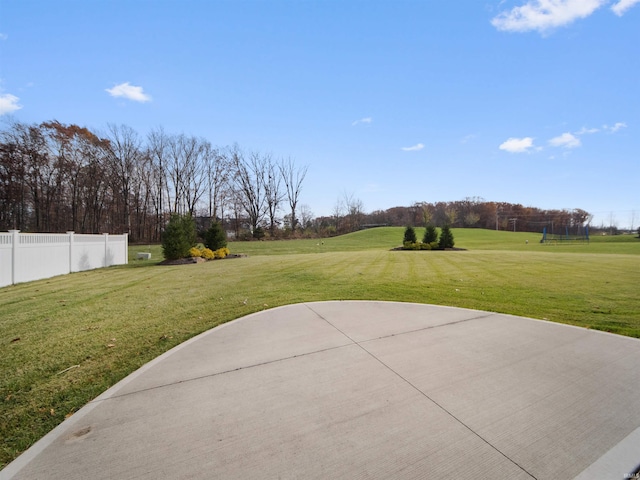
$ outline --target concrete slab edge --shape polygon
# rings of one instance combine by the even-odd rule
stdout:
[[[201,333],[176,346],[145,364],[114,385],[79,409],[76,413],[62,422],[30,447],[0,471],[0,480],[9,480],[39,455],[45,449],[57,439],[69,431],[96,407],[102,402],[116,395],[118,391],[157,364],[184,348],[215,331],[228,326],[232,323],[249,319],[266,311],[262,310],[236,319],[231,320]],[[287,305],[268,309],[271,311],[288,307],[291,305]]]
[[[640,444],[640,426],[616,445],[577,476],[573,480],[617,480],[639,478],[632,474],[640,464],[640,454],[638,448]]]

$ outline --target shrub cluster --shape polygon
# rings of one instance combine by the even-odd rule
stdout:
[[[453,248],[454,244],[454,238],[450,228],[448,225],[444,225],[441,229],[440,238],[438,239],[437,231],[435,227],[431,225],[428,225],[425,231],[422,242],[417,241],[415,230],[412,226],[407,226],[404,233],[403,244],[402,250],[443,250],[447,248]]]
[[[193,247],[189,250],[188,257],[194,258],[201,257],[207,260],[220,259],[224,258],[230,254],[230,250],[226,246],[216,249],[214,252],[212,249],[204,247]]]
[[[162,246],[165,259],[170,260],[176,260],[184,258],[196,258],[201,257],[207,260],[220,259],[224,258],[230,254],[227,244],[226,233],[220,224],[214,222],[204,235],[205,245],[196,246],[197,237],[195,223],[191,216],[187,215],[172,215],[162,235]]]
[[[403,242],[403,250],[435,250],[439,249],[438,242],[425,243],[423,242]]]
[[[218,249],[214,252],[215,258],[219,259],[223,259],[224,258],[230,254],[230,250],[226,247],[223,247]]]

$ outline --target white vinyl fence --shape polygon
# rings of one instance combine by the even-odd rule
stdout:
[[[12,230],[7,233],[0,233],[0,287],[18,283],[52,277],[57,275],[128,263],[128,235],[96,235],[76,234],[72,231],[65,234],[21,233],[17,230]]]

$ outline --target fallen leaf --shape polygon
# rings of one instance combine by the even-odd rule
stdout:
[[[50,410],[50,413],[52,416],[55,415],[55,411],[52,407]]]
[[[115,347],[115,344],[107,344],[107,348],[111,348]]]
[[[20,341],[21,339],[20,337],[16,337],[12,339],[11,342],[12,343],[14,343]]]

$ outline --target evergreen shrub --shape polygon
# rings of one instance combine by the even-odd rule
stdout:
[[[258,227],[254,230],[253,234],[253,238],[257,239],[261,239],[265,237],[265,232],[263,228],[262,227]]]
[[[170,260],[175,260],[189,256],[189,249],[195,245],[196,241],[196,230],[195,223],[189,214],[184,216],[175,214],[171,216],[162,236],[162,248],[165,259]]]
[[[450,228],[448,225],[444,225],[441,230],[440,238],[438,244],[439,242],[439,248],[443,249],[448,248],[453,248],[455,243],[454,242],[454,238]]]
[[[227,246],[227,240],[226,233],[224,229],[221,224],[217,222],[213,222],[209,228],[205,233],[204,237],[204,241],[205,247],[213,251],[214,251]]]
[[[415,231],[413,227],[411,226],[407,226],[404,233],[404,237],[403,244],[407,243],[408,242],[414,244],[417,242],[417,239]]]
[[[428,244],[432,244],[433,242],[437,242],[438,238],[436,227],[432,225],[427,225],[423,239],[423,243]]]

